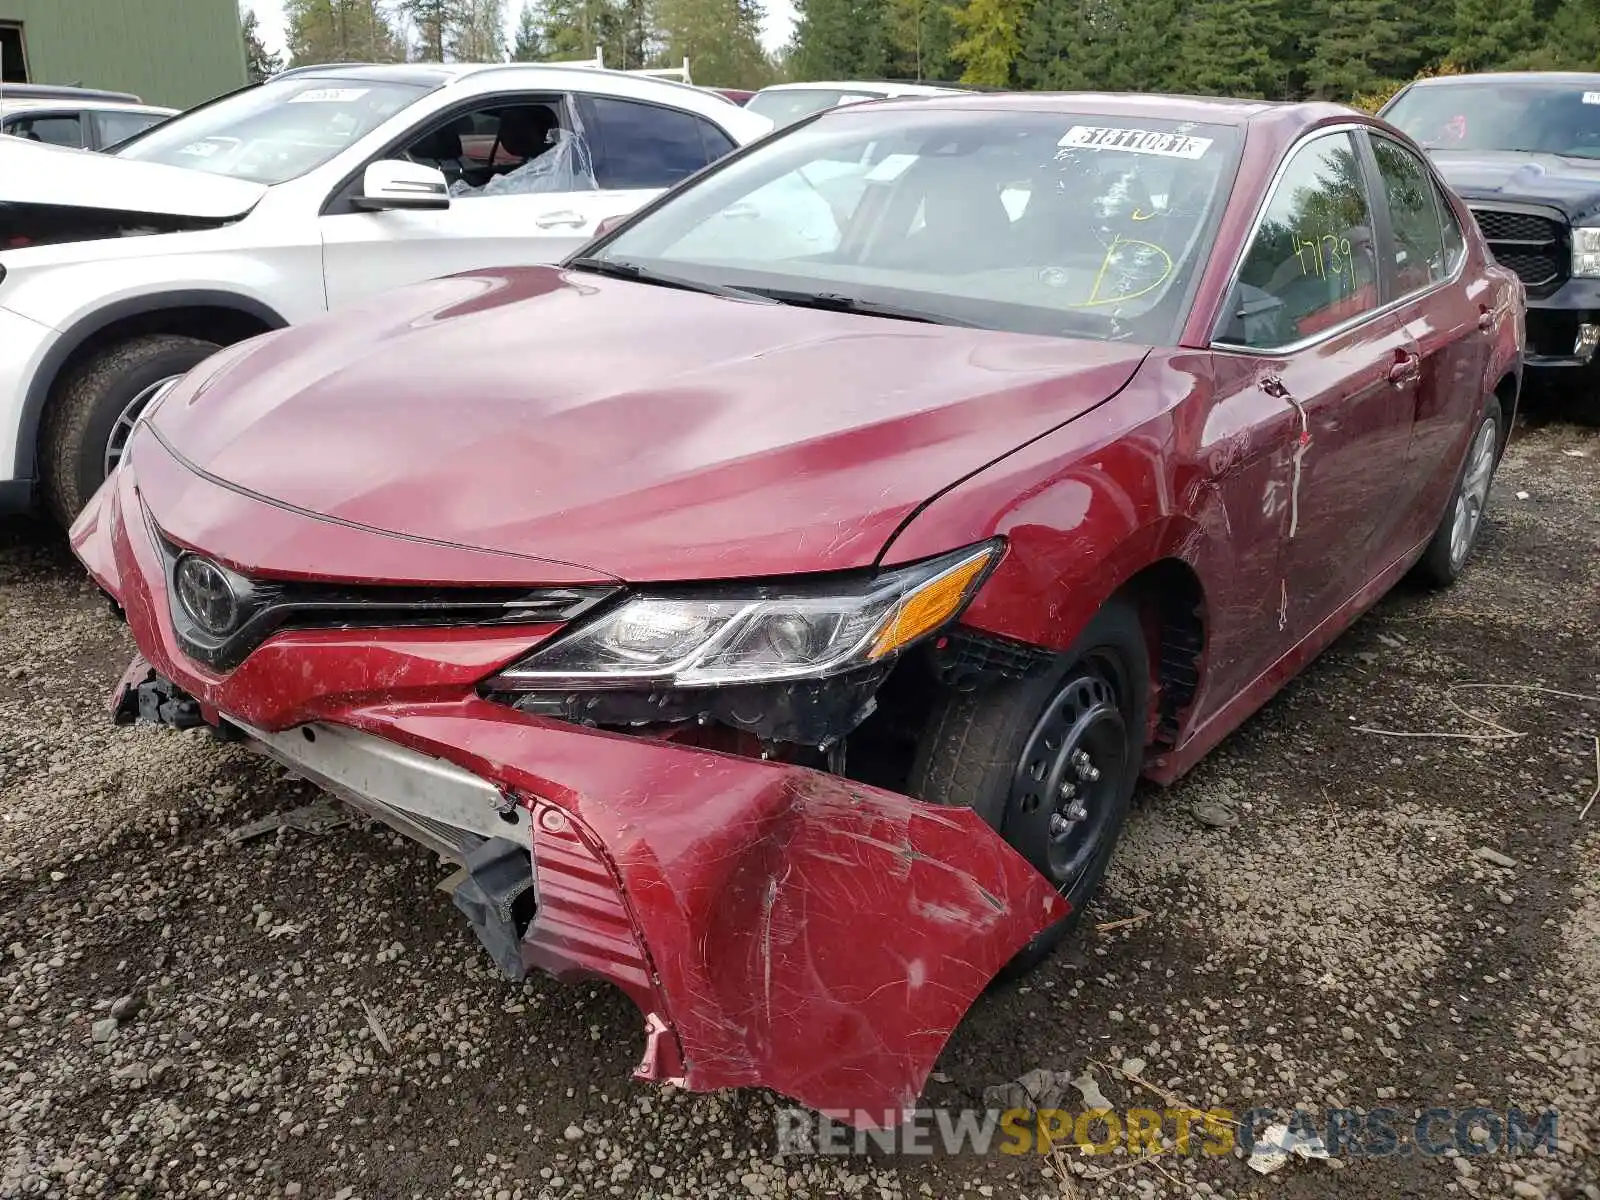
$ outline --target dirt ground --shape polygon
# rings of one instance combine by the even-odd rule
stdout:
[[[103,704],[132,647],[56,536],[30,523],[0,524],[0,1095],[5,1117],[0,1196],[410,1197],[727,1196],[1547,1196],[1600,1198],[1600,805],[1578,820],[1596,785],[1600,674],[1600,433],[1549,423],[1520,431],[1503,467],[1478,560],[1455,591],[1435,596],[1404,585],[1189,777],[1169,790],[1146,789],[1090,923],[1131,922],[1086,933],[1025,982],[984,996],[948,1046],[926,1100],[941,1107],[982,1106],[985,1091],[1035,1069],[1093,1075],[1112,1105],[1168,1104],[1114,1066],[1193,1106],[1395,1108],[1403,1131],[1423,1108],[1560,1109],[1557,1153],[1294,1160],[1270,1177],[1252,1172],[1240,1153],[1216,1157],[932,1156],[775,1157],[777,1098],[756,1091],[695,1097],[631,1082],[642,1034],[632,1006],[608,988],[503,982],[437,884],[445,872],[425,853],[371,827],[282,832],[235,845],[227,832],[313,797],[275,768],[198,734],[111,726]]]

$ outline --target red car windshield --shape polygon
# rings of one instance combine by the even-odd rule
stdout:
[[[619,233],[591,257],[700,283],[736,287],[795,302],[820,298],[841,306],[893,308],[931,320],[1021,332],[1169,344],[1175,337],[1236,170],[1239,135],[1232,127],[1083,113],[958,111],[930,106],[913,111],[849,109],[832,112],[727,163]]]

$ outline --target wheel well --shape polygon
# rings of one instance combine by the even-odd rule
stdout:
[[[1152,748],[1158,750],[1174,747],[1181,729],[1183,715],[1198,690],[1206,634],[1204,588],[1192,567],[1179,559],[1163,559],[1142,569],[1124,584],[1117,594],[1135,606],[1140,613],[1151,658],[1153,713]]]
[[[132,338],[154,334],[176,334],[206,339],[225,346],[288,324],[270,309],[240,297],[236,307],[227,295],[195,292],[185,297],[196,302],[147,307],[148,299],[129,301],[110,319],[77,339],[70,329],[59,342],[55,356],[47,358],[27,390],[17,446],[15,478],[32,479],[39,449],[38,440],[43,410],[56,396],[63,379],[77,364],[108,347]]]

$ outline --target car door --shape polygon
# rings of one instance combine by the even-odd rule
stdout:
[[[597,188],[581,134],[576,130],[568,97],[544,92],[489,96],[425,121],[379,153],[375,158],[403,158],[442,168],[453,190],[447,209],[364,211],[354,203],[361,189],[361,172],[357,172],[329,199],[319,220],[323,244],[326,296],[330,309],[415,281],[478,268],[555,263],[590,237],[601,219],[613,212]],[[495,143],[500,125],[518,112],[546,109],[556,121],[550,144],[525,155],[512,155]],[[526,167],[537,172],[512,178]]]
[[[654,103],[594,94],[577,96],[577,107],[582,129],[593,154],[594,169],[606,215],[621,215],[635,211],[671,187],[733,150],[736,144],[719,126],[695,113]]]
[[[1317,132],[1296,146],[1284,161],[1236,274],[1223,326],[1213,348],[1241,360],[1238,386],[1248,396],[1219,398],[1257,410],[1278,444],[1259,501],[1280,538],[1276,625],[1291,643],[1309,634],[1371,577],[1370,558],[1386,504],[1404,467],[1413,410],[1406,394],[1417,378],[1418,356],[1404,326],[1384,305],[1371,190],[1353,129]]]
[[[1389,557],[1399,558],[1432,533],[1451,491],[1487,371],[1492,323],[1490,282],[1482,276],[1464,279],[1465,241],[1459,221],[1431,170],[1414,151],[1374,130],[1369,135],[1375,164],[1387,200],[1392,237],[1389,249],[1400,302],[1397,315],[1420,352],[1421,377],[1412,394],[1412,421],[1404,470],[1393,510]]]

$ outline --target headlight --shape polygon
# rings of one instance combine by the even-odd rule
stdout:
[[[1573,229],[1572,258],[1572,275],[1582,277],[1600,277],[1600,227],[1577,227]]]
[[[596,616],[512,666],[486,686],[497,691],[535,691],[556,688],[701,688],[827,677],[885,661],[959,616],[999,557],[1003,544],[998,540],[935,559],[847,582],[746,585],[640,594]]]

